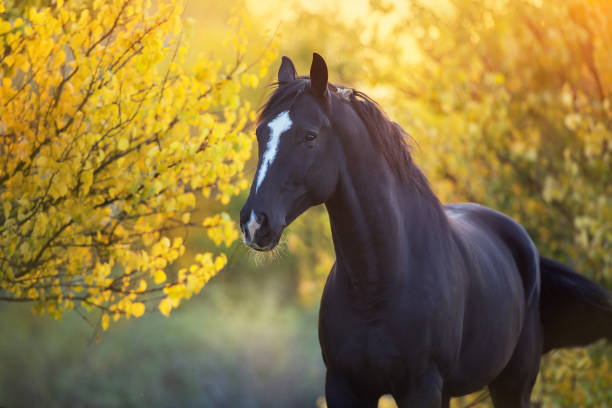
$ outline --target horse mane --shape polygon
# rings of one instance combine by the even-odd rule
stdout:
[[[346,88],[329,83],[328,88],[331,97],[341,101],[347,101],[363,122],[376,148],[383,156],[399,179],[410,183],[420,191],[434,197],[438,201],[432,191],[426,178],[414,162],[411,153],[412,147],[407,140],[411,138],[400,125],[390,119],[377,103],[363,92],[351,89],[348,93]],[[281,108],[290,103],[311,84],[308,76],[299,76],[295,80],[286,82],[275,82],[270,85],[274,90],[272,94],[260,109],[257,123],[260,123],[263,119],[279,112]]]

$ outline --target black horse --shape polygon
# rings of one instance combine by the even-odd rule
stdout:
[[[241,212],[241,226],[246,244],[262,252],[276,247],[283,229],[310,206],[324,203],[329,213],[337,261],[327,280],[320,307],[319,339],[326,368],[326,396],[329,407],[375,407],[381,394],[392,394],[400,407],[448,407],[450,397],[471,393],[487,385],[495,407],[528,407],[542,354],[554,348],[584,345],[601,338],[612,339],[612,298],[609,292],[557,262],[541,257],[526,231],[516,221],[492,209],[470,203],[442,205],[412,159],[401,127],[388,119],[375,102],[360,92],[328,84],[328,70],[322,57],[314,53],[309,77],[297,77],[293,63],[284,56],[278,75],[278,86],[263,108],[256,132],[259,146],[259,164],[249,196]]]

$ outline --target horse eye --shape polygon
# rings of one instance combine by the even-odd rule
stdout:
[[[307,132],[304,138],[307,141],[312,141],[316,139],[317,135],[317,134],[310,132],[308,134]]]

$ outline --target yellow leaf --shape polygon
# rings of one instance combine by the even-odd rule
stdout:
[[[93,171],[89,170],[85,171],[84,171],[81,177],[82,186],[82,190],[84,194],[88,193],[93,182]]]
[[[131,312],[135,317],[139,317],[143,315],[146,309],[145,305],[142,303],[138,302],[136,303],[132,303],[131,308]]]
[[[163,298],[159,305],[159,309],[161,313],[167,317],[169,317],[171,309],[172,309],[171,303],[169,299],[167,298]]]
[[[30,288],[27,294],[30,299],[37,299],[38,297],[38,291],[34,288]]]
[[[107,314],[103,314],[102,318],[102,322],[101,322],[103,330],[107,330],[109,325],[109,320],[110,322],[109,315]]]
[[[190,220],[190,213],[186,212],[181,217],[181,219],[184,224],[188,224]]]
[[[215,267],[216,271],[220,271],[226,264],[227,262],[227,258],[225,254],[220,254],[222,255],[217,256],[215,260]]]
[[[136,289],[140,292],[142,292],[146,290],[147,288],[147,284],[145,280],[143,279],[141,279],[139,283],[138,289]]]
[[[155,273],[154,278],[154,282],[157,284],[164,283],[162,282],[166,281],[167,277],[164,271],[162,270],[157,270]]]
[[[123,150],[122,151],[127,149],[129,145],[129,142],[127,138],[123,137],[124,138],[120,138],[117,145],[119,150]]]
[[[11,31],[12,29],[12,27],[10,23],[5,21],[0,21],[0,34],[4,34]]]

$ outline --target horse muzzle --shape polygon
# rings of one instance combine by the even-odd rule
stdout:
[[[258,251],[268,251],[274,249],[278,243],[282,232],[282,228],[274,228],[271,226],[270,219],[265,212],[258,212],[252,209],[250,213],[241,212],[241,220],[240,224],[243,236],[243,240],[246,245]]]

